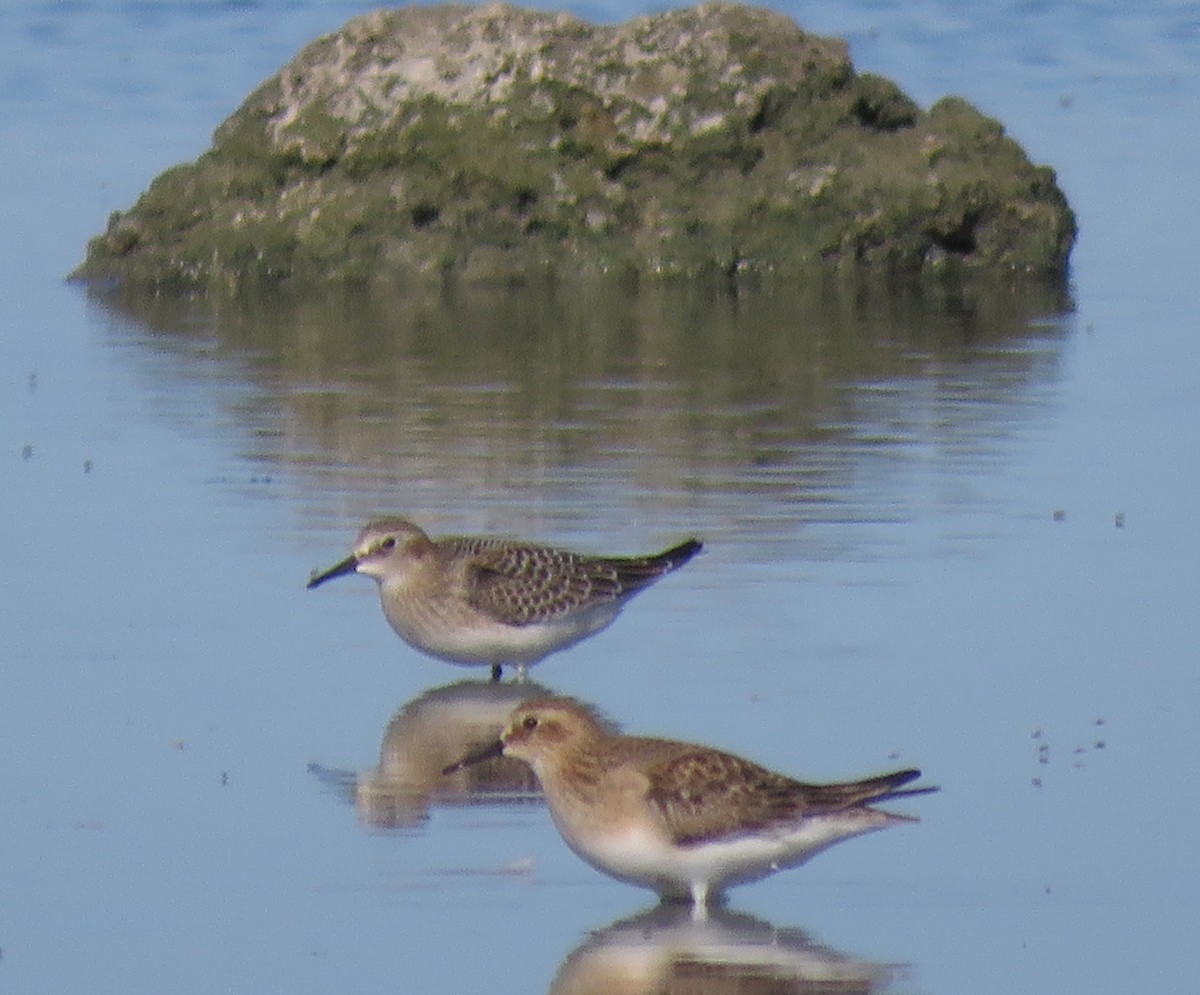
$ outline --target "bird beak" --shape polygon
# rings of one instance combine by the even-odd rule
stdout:
[[[443,768],[442,775],[449,775],[465,768],[503,755],[504,747],[503,741],[499,739],[490,744],[467,754],[455,762]]]
[[[358,562],[356,555],[352,555],[323,572],[313,572],[305,587],[310,590],[329,580],[355,572],[357,568]]]

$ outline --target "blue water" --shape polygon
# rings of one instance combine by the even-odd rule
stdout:
[[[857,67],[889,74],[922,102],[959,92],[1002,120],[1036,160],[1053,164],[1081,223],[1072,265],[1073,312],[1050,314],[1024,338],[925,357],[846,385],[824,412],[827,424],[747,483],[725,450],[695,457],[701,476],[675,488],[662,424],[633,448],[600,445],[601,458],[522,474],[434,428],[380,433],[379,448],[338,453],[263,357],[203,333],[167,341],[101,308],[62,281],[112,210],[125,208],[165,166],[200,154],[217,124],[303,44],[369,3],[8,3],[0,15],[0,448],[0,544],[7,578],[0,604],[0,989],[16,992],[332,990],[541,991],[578,966],[590,934],[642,911],[650,896],[599,876],[564,849],[540,806],[431,804],[425,821],[385,832],[346,802],[377,760],[385,726],[403,704],[470,675],[409,652],[385,626],[367,580],[305,593],[307,572],[343,556],[362,517],[403,510],[440,529],[506,531],[612,551],[655,546],[696,530],[710,542],[706,555],[634,604],[612,629],[535,671],[547,687],[595,702],[630,730],[702,740],[816,780],[916,763],[944,790],[910,804],[922,823],[846,844],[801,869],[734,892],[734,909],[778,929],[795,929],[861,965],[898,965],[893,990],[931,992],[1189,990],[1197,872],[1192,728],[1200,697],[1197,631],[1200,469],[1196,259],[1200,259],[1200,4],[856,3],[782,7],[813,30],[849,37]],[[585,437],[612,441],[585,412],[629,412],[607,387],[579,384],[574,406]],[[445,386],[416,368],[391,418],[416,417]],[[591,4],[581,13],[615,20],[633,9]],[[488,385],[465,376],[452,387],[475,398]],[[510,407],[462,401],[471,418]],[[754,419],[732,402],[715,419]]]

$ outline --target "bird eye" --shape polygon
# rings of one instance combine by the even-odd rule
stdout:
[[[392,536],[387,536],[379,544],[379,548],[384,551],[389,551],[395,548],[396,544],[396,539]]]
[[[529,716],[524,719],[522,724],[525,730],[531,731],[537,727],[538,723],[538,719],[534,716]]]

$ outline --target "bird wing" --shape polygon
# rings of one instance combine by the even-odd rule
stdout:
[[[730,754],[702,748],[686,748],[652,766],[648,772],[647,799],[658,809],[673,840],[682,845],[723,838],[736,837],[811,816],[866,806],[893,798],[924,794],[938,790],[930,787],[906,789],[902,786],[920,776],[920,770],[908,769],[856,781],[824,784],[803,783]]]
[[[538,546],[509,544],[480,549],[468,559],[466,581],[467,599],[473,607],[498,621],[512,625],[525,625],[546,621],[590,605],[611,602],[621,594],[621,585],[616,570],[602,561],[589,559],[572,553]]]
[[[683,845],[714,839],[739,836],[803,816],[807,808],[803,790],[805,785],[733,755],[705,748],[686,751],[649,768],[647,799],[660,812],[669,833],[676,843]]]

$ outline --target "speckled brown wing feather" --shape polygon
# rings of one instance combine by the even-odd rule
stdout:
[[[708,750],[694,750],[658,764],[647,771],[650,783],[647,798],[658,808],[674,841],[681,845],[749,833],[801,815],[805,807],[796,790],[796,782],[732,755]]]
[[[649,770],[648,799],[660,810],[673,840],[681,845],[742,835],[812,815],[839,810],[908,793],[896,790],[920,774],[916,770],[908,770],[855,782],[820,785],[799,782],[732,755],[717,751],[697,749],[664,761]],[[924,788],[910,793],[923,793]]]
[[[499,621],[512,625],[525,625],[548,620],[593,604],[613,601],[621,594],[621,588],[616,570],[602,561],[584,558],[576,554],[538,546],[509,544],[481,550],[471,558],[467,572],[467,598],[472,607]]]
[[[467,599],[474,608],[505,624],[522,625],[545,621],[585,607],[627,598],[670,571],[684,564],[702,548],[701,542],[692,539],[661,553],[643,557],[616,558],[587,556],[532,544],[507,542],[503,540],[462,538],[455,540],[462,555],[467,556]]]

